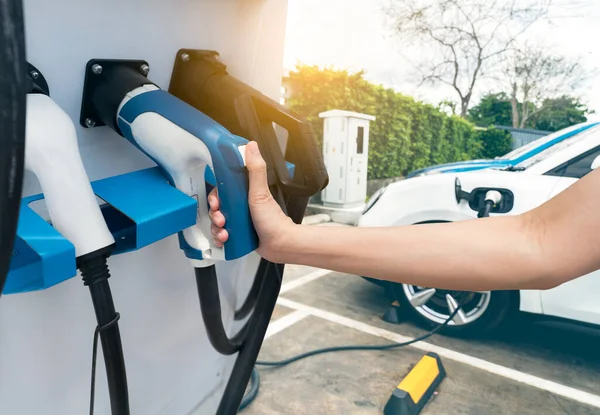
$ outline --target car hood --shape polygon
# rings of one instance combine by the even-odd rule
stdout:
[[[509,160],[496,159],[496,160],[488,159],[490,160],[474,160],[442,164],[421,169],[409,173],[406,177],[409,178],[426,174],[430,174],[434,172],[446,173],[451,172],[459,172],[476,170],[488,168],[501,168],[511,166],[513,163]]]

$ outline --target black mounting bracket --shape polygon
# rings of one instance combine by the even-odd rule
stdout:
[[[27,78],[28,84],[27,93],[37,93],[46,95],[50,95],[49,91],[49,87],[47,82],[41,71],[31,64],[27,62]]]
[[[92,59],[87,63],[85,73],[80,120],[80,124],[87,128],[91,128],[106,125],[98,111],[94,102],[94,94],[98,86],[107,80],[107,75],[117,69],[128,69],[146,78],[150,69],[148,62],[144,60],[106,59]]]
[[[461,200],[465,200],[470,203],[472,200],[472,194],[468,192],[462,190],[462,187],[459,179],[457,177],[455,180],[455,195],[457,203],[461,203]]]

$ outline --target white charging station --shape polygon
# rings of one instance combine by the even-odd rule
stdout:
[[[51,97],[71,118],[76,126],[79,149],[90,181],[97,180],[154,166],[153,161],[107,127],[88,129],[78,124],[86,64],[94,58],[147,60],[152,80],[166,90],[178,50],[184,48],[218,50],[230,73],[275,100],[279,100],[282,73],[287,0],[132,0],[128,1],[58,0],[24,0],[27,60],[42,72],[48,82]],[[215,414],[236,356],[221,356],[211,347],[204,330],[193,276],[190,272],[189,262],[181,253],[176,234],[166,239],[135,252],[110,258],[111,278],[115,302],[122,316],[120,322],[127,367],[131,413],[149,415]],[[88,292],[78,276],[49,289],[23,294],[3,295],[0,306],[0,414],[23,415],[80,415],[89,411],[91,353],[95,319]],[[224,325],[231,333],[245,322],[233,322],[233,314],[248,292],[258,265],[258,255],[252,254],[241,259],[219,264],[219,281]],[[96,381],[95,414],[110,414],[110,405],[100,348]],[[39,183],[33,174],[26,174],[23,197],[41,192]],[[42,204],[34,208],[43,215],[45,208]]]
[[[370,122],[376,120],[375,116],[336,109],[318,114],[324,120],[323,149],[324,161],[329,173],[330,181],[328,186],[322,193],[323,206],[328,207],[344,209],[361,208],[365,203],[367,191],[367,177]]]

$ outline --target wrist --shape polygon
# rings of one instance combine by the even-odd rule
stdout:
[[[274,238],[267,245],[265,252],[260,254],[270,261],[276,263],[298,263],[298,259],[302,250],[301,244],[304,239],[303,234],[305,230],[305,226],[296,224],[290,220],[289,223],[281,227]]]

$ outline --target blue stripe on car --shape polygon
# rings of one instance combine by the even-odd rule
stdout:
[[[493,167],[507,167],[516,165],[536,155],[558,143],[563,141],[589,129],[599,124],[600,122],[596,122],[582,126],[534,148],[521,156],[510,160],[475,160],[441,164],[428,167],[411,172],[405,177],[410,178],[422,174],[438,170],[442,173],[461,172],[477,170]]]

